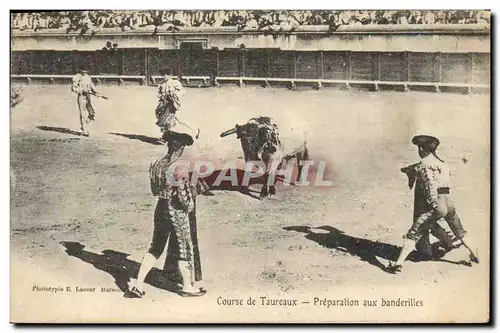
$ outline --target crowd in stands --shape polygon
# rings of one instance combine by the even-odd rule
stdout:
[[[240,30],[283,31],[292,31],[302,25],[328,25],[332,31],[343,25],[360,25],[375,24],[379,25],[398,24],[461,24],[490,23],[490,12],[479,10],[466,11],[462,10],[388,10],[366,11],[361,10],[341,11],[318,11],[314,10],[272,11],[253,10],[245,11],[225,10],[213,11],[168,11],[164,10],[120,11],[99,10],[95,11],[34,12],[26,13],[12,13],[11,18],[11,25],[13,29],[28,31],[40,31],[46,29],[59,29],[67,32],[94,33],[101,29],[114,28],[124,31],[143,28],[160,29],[168,31],[175,31],[182,27],[236,27]]]

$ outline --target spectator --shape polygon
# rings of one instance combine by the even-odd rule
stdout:
[[[122,31],[127,31],[132,30],[132,29],[134,25],[133,19],[131,15],[132,14],[123,13],[121,16],[122,20],[121,25],[121,27],[120,27]]]
[[[328,15],[328,16],[325,23],[328,24],[329,28],[329,30],[327,31],[331,32],[335,31],[341,25],[340,21],[339,12],[333,12]]]
[[[214,25],[215,21],[215,11],[204,11],[203,15],[203,19],[201,23],[200,27],[209,27]]]
[[[427,11],[424,16],[423,21],[424,24],[435,24],[435,16],[433,12],[431,11]]]
[[[203,20],[203,11],[197,10],[199,11],[190,11],[190,26],[194,27],[198,27],[202,24]]]
[[[350,11],[348,14],[348,18],[349,18],[348,22],[349,22],[348,24],[352,26],[357,26],[361,25],[361,22],[359,16],[359,11]]]
[[[312,16],[311,11],[295,11],[293,14],[293,15],[299,24],[300,25],[307,25],[308,23],[309,18]]]
[[[465,24],[466,22],[466,16],[464,12],[465,11],[456,11],[456,12],[453,19],[455,21],[459,24]]]
[[[384,17],[387,23],[385,24],[396,24],[397,22],[397,11],[385,11],[383,14],[383,19]]]
[[[135,13],[130,14],[130,28],[134,30],[139,28],[140,26],[140,16],[137,12],[133,12]]]
[[[489,11],[478,11],[475,16],[476,20],[476,23],[487,24],[491,23],[489,21],[490,16]]]
[[[258,27],[258,22],[256,18],[254,13],[249,13],[248,20],[246,23],[246,27],[247,27],[251,29],[257,29]]]
[[[272,24],[272,20],[273,20],[270,13],[266,12],[261,15],[261,16],[258,21],[258,29],[263,30],[269,30],[269,28]]]
[[[422,24],[422,16],[420,11],[411,11],[410,15],[408,20],[410,24]]]
[[[435,23],[438,24],[445,24],[446,22],[446,13],[444,11],[440,10],[436,12],[435,17]]]
[[[357,17],[358,15],[358,19],[361,24],[365,25],[371,23],[370,11],[359,11]]]
[[[231,13],[230,11],[222,10],[221,11],[217,11],[215,12],[216,22],[216,27],[227,26],[231,24],[229,22]]]
[[[81,30],[81,34],[83,34],[87,32],[89,32],[93,33],[94,31],[94,26],[92,21],[90,17],[90,13],[87,11],[86,11],[82,14],[83,16],[81,20],[81,26],[80,24]]]
[[[175,21],[176,12],[172,11],[163,11],[163,10],[158,13],[159,17],[159,22],[161,22],[161,26],[162,26],[168,29],[169,28],[173,26]]]
[[[463,14],[465,14],[465,24],[470,24],[475,23],[474,14],[474,12],[472,11],[467,11]]]
[[[34,27],[35,31],[43,30],[48,28],[48,21],[46,18],[44,13],[38,13],[34,16],[35,18],[34,24],[35,28]]]
[[[191,25],[191,13],[187,11],[179,11],[177,15],[176,16],[178,23],[177,25],[187,27]]]
[[[105,23],[105,27],[108,28],[115,28],[119,27],[119,25],[118,16],[113,15],[109,15],[106,20]]]
[[[105,27],[106,19],[106,14],[102,12],[99,12],[94,18],[94,23],[97,28],[103,28]]]
[[[144,16],[143,19],[143,23],[145,27],[149,27],[154,26],[154,18],[151,12],[147,12]]]
[[[203,13],[201,25],[205,27],[207,27],[212,26],[214,19],[214,11],[204,11]]]
[[[123,17],[122,15],[118,15],[114,17],[115,24],[114,25],[115,28],[119,28],[123,31],[124,30],[124,26]]]
[[[342,25],[349,25],[350,21],[350,12],[346,11],[341,11],[343,12],[339,13],[339,24]]]
[[[109,40],[106,44],[106,46],[102,48],[102,51],[112,51],[112,44]]]
[[[118,43],[113,43],[112,47],[112,51],[118,51]]]
[[[409,23],[408,20],[409,15],[409,11],[398,11],[396,14],[396,24],[399,24],[406,25]]]
[[[455,14],[455,11],[447,11],[445,15],[446,19],[445,17],[445,24],[449,24],[453,23]]]
[[[21,25],[20,21],[21,21],[21,15],[11,14],[11,27],[14,29],[20,29]]]
[[[295,31],[300,25],[297,19],[294,17],[292,12],[282,12],[279,19],[280,21],[280,30],[286,32]]]

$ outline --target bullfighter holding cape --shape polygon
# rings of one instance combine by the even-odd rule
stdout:
[[[185,297],[202,296],[207,291],[194,285],[202,279],[201,264],[196,228],[196,194],[206,192],[209,188],[203,180],[199,180],[194,185],[191,180],[191,175],[185,166],[176,165],[186,146],[191,146],[198,137],[199,133],[187,126],[178,123],[173,129],[165,132],[164,136],[167,142],[168,149],[167,154],[151,164],[149,171],[151,188],[153,195],[158,197],[158,202],[154,214],[154,227],[151,245],[142,262],[135,285],[129,291],[136,297],[142,297],[145,293],[142,288],[147,275],[164,251],[169,238],[168,254],[166,266],[177,269],[182,277],[182,289],[178,291],[180,295]]]
[[[181,83],[178,79],[172,76],[170,71],[165,70],[161,74],[165,76],[158,86],[158,104],[156,108],[155,113],[157,120],[156,125],[160,127],[161,131],[165,134],[173,127],[176,125],[176,112],[181,108],[180,97],[185,92]],[[161,137],[161,141],[165,142],[165,135]]]
[[[408,184],[410,188],[415,187],[414,213],[412,226],[404,237],[404,242],[395,265],[391,263],[385,270],[393,274],[401,272],[403,263],[414,248],[426,248],[425,243],[429,244],[429,232],[439,239],[442,247],[448,252],[463,245],[469,252],[469,259],[473,262],[478,262],[478,258],[464,240],[466,233],[450,195],[451,177],[450,169],[436,153],[436,149],[440,144],[440,140],[436,137],[429,135],[417,135],[412,138],[412,143],[417,146],[420,162],[400,170],[408,176]],[[455,238],[451,239],[437,223],[439,219],[444,219],[450,228]]]

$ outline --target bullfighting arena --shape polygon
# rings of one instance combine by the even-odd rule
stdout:
[[[193,158],[205,158],[222,163],[242,157],[242,150],[235,136],[219,138],[221,132],[257,116],[272,116],[279,125],[286,152],[300,144],[306,130],[310,160],[326,162],[325,179],[333,181],[330,187],[277,186],[277,195],[261,201],[252,196],[229,189],[213,190],[213,196],[198,196],[198,231],[206,296],[199,298],[183,298],[170,291],[162,273],[162,259],[150,274],[144,299],[125,299],[120,289],[129,277],[135,279],[141,260],[151,241],[153,212],[156,201],[150,191],[148,172],[149,164],[166,150],[154,140],[161,135],[155,124],[156,91],[154,87],[126,86],[102,86],[98,89],[110,100],[94,99],[97,116],[90,128],[91,137],[77,136],[79,125],[76,101],[67,85],[33,85],[23,86],[24,101],[11,110],[11,250],[12,320],[24,312],[34,321],[80,321],[84,312],[86,322],[102,320],[140,322],[198,321],[207,322],[245,322],[251,315],[252,321],[279,322],[287,321],[345,322],[354,317],[363,321],[403,321],[410,316],[428,322],[459,318],[464,321],[484,321],[488,318],[476,308],[485,309],[489,301],[490,159],[490,99],[488,95],[419,92],[310,90],[304,91],[258,87],[188,88],[182,100],[181,118],[201,128],[200,140],[184,153]],[[442,141],[438,153],[451,167],[453,174],[453,196],[464,224],[478,248],[480,264],[469,267],[458,263],[463,252],[451,252],[439,261],[408,260],[400,275],[391,275],[381,270],[381,265],[396,259],[402,238],[412,223],[413,195],[400,168],[418,161],[418,156],[410,138],[418,131],[433,131]],[[323,306],[315,298],[332,300],[379,299],[376,307]],[[380,299],[395,299],[423,300],[423,307],[394,307],[389,311],[380,306]],[[96,292],[35,292],[36,286],[96,288]],[[271,299],[298,299],[298,306],[261,306],[261,295]],[[257,306],[239,306],[226,300],[247,298],[257,298]]]

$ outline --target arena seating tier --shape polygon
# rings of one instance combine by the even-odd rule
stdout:
[[[490,24],[490,12],[485,10],[455,10],[451,11],[437,10],[371,10],[332,11],[304,10],[276,11],[250,10],[246,11],[229,10],[209,11],[175,11],[157,10],[127,11],[102,11],[74,11],[15,13],[11,14],[11,26],[14,31],[27,31],[40,32],[47,29],[54,29],[64,31],[68,33],[95,33],[102,29],[118,29],[122,31],[130,31],[136,29],[149,28],[155,31],[160,28],[169,31],[189,27],[210,28],[235,27],[239,30],[247,30],[266,31],[279,33],[292,32],[300,27],[307,26],[328,25],[330,31],[334,31],[341,26],[374,24],[379,25],[436,24]]]

